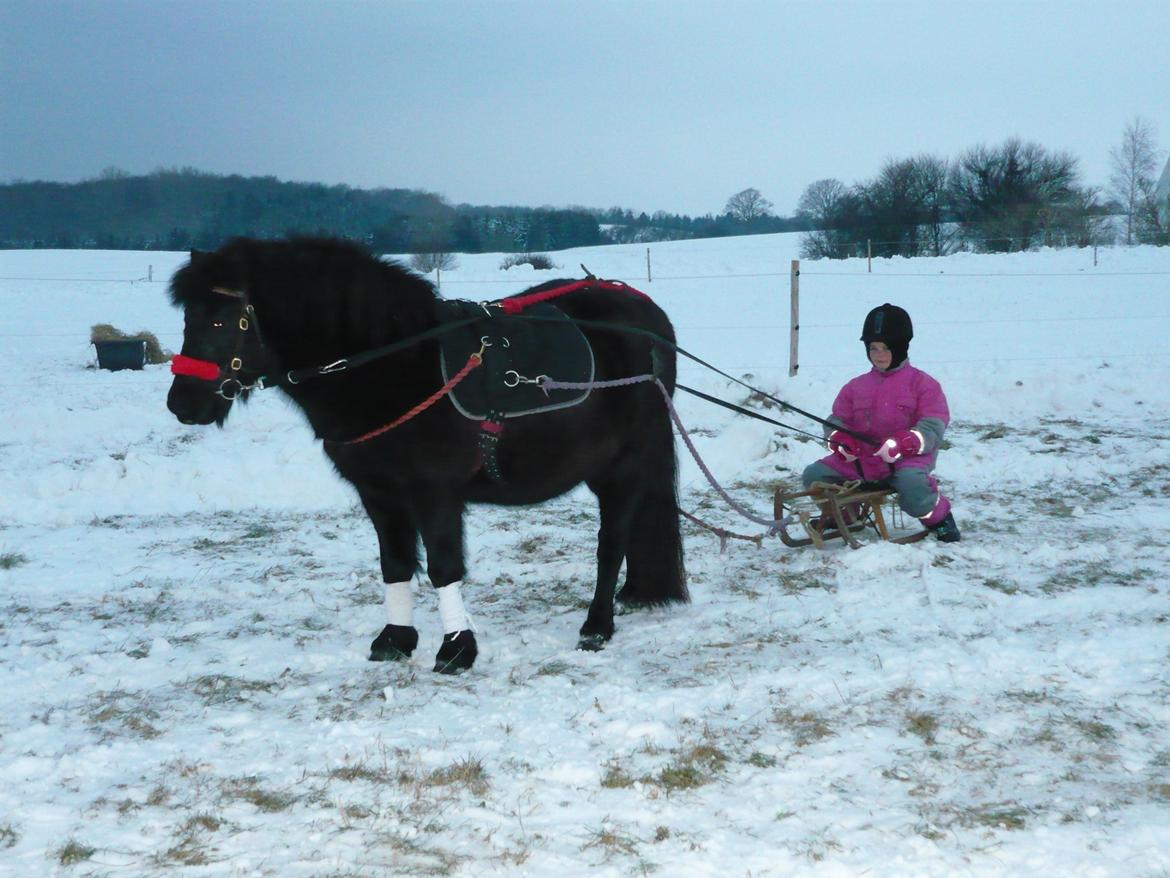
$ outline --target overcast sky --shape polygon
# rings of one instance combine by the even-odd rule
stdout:
[[[929,153],[952,159],[969,147],[1017,136],[1079,157],[1084,183],[1106,184],[1110,150],[1136,115],[1155,125],[1163,158],[1170,143],[1170,2],[1166,0],[1081,0],[800,2],[715,0],[122,0],[0,0],[0,180],[85,180],[112,166],[137,174],[169,166],[367,187],[423,188],[457,203],[611,207],[698,215],[720,212],[730,194],[757,187],[782,215],[792,213],[806,185],[831,176],[848,184],[873,177],[886,159]]]

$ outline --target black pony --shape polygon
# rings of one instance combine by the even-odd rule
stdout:
[[[261,386],[277,385],[302,408],[339,474],[354,485],[378,535],[389,622],[371,645],[370,660],[405,659],[417,646],[409,583],[419,567],[418,540],[421,535],[429,579],[438,592],[444,635],[434,670],[455,674],[471,666],[478,650],[458,590],[465,573],[462,520],[465,504],[478,502],[518,506],[539,503],[585,482],[598,498],[600,511],[595,592],[577,644],[583,649],[598,650],[612,637],[616,580],[624,559],[627,579],[617,598],[624,606],[648,606],[687,601],[678,518],[674,442],[667,410],[654,382],[594,390],[572,405],[491,425],[471,419],[438,393],[455,376],[440,360],[447,329],[471,322],[438,297],[429,281],[347,242],[327,240],[256,241],[236,238],[215,252],[195,253],[171,280],[171,299],[186,312],[183,348],[174,363],[168,407],[184,424],[223,424],[234,400]],[[615,284],[591,281],[555,299],[555,305],[579,327],[591,347],[596,383],[654,372],[671,392],[675,377],[674,334],[667,316],[645,296]],[[480,320],[495,311],[492,306],[476,306]],[[413,414],[420,402],[433,398],[435,403]]]

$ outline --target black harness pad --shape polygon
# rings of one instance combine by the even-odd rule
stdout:
[[[529,306],[523,315],[542,318],[538,320],[525,320],[524,316],[488,315],[478,303],[462,301],[444,303],[453,321],[483,315],[483,319],[452,330],[441,338],[442,373],[445,382],[466,365],[468,358],[486,343],[481,366],[472,370],[451,392],[450,397],[457,410],[466,417],[477,420],[498,420],[566,408],[583,402],[590,394],[590,389],[546,391],[533,381],[543,376],[561,381],[578,383],[594,381],[595,365],[592,349],[582,333],[558,307],[545,303]]]

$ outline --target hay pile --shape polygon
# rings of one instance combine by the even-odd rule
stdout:
[[[168,362],[173,356],[172,352],[165,350],[160,344],[156,336],[151,332],[143,330],[133,333],[126,333],[109,324],[102,323],[91,326],[91,343],[103,341],[127,341],[142,340],[146,342],[146,364],[160,364]]]

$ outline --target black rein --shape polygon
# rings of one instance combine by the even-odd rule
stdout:
[[[260,388],[296,385],[313,378],[350,370],[409,348],[424,341],[441,336],[457,328],[478,322],[484,318],[477,316],[440,324],[406,339],[340,359],[329,364],[292,370],[273,378],[261,377],[254,386]],[[510,315],[513,319],[562,323],[566,320],[580,328],[596,329],[642,335],[668,348],[713,372],[778,405],[782,408],[805,417],[817,423],[849,434],[864,441],[872,442],[872,438],[852,431],[784,401],[733,376],[682,348],[672,341],[650,330],[601,321],[578,319],[570,317],[556,318],[519,313]],[[676,388],[697,397],[739,413],[821,441],[822,437],[783,423],[769,417],[678,383]],[[488,317],[494,316],[489,308],[498,306],[494,303],[480,303]]]

